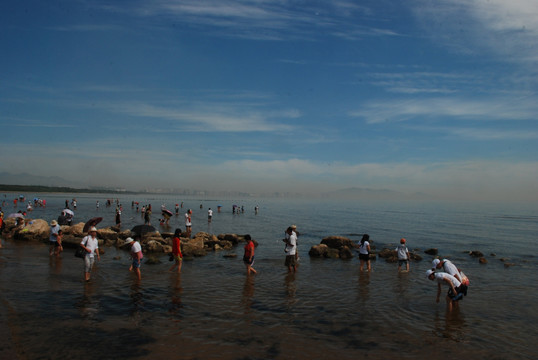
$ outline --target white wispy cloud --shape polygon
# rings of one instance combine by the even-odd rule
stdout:
[[[496,0],[461,0],[437,2],[420,0],[410,3],[419,21],[427,27],[426,35],[433,36],[441,43],[468,53],[476,53],[486,50],[491,54],[496,54],[511,62],[535,62],[538,58],[538,7],[535,0],[516,0],[512,1]]]
[[[437,98],[427,98],[403,100],[387,100],[367,103],[360,109],[350,113],[350,115],[363,118],[369,123],[404,121],[417,118],[426,119],[434,119],[453,118],[477,120],[536,120],[536,114],[538,110],[538,106],[532,98],[504,98],[470,99],[449,97]]]
[[[398,35],[394,30],[373,26],[358,25],[356,21],[356,16],[375,19],[377,14],[371,8],[349,1],[307,2],[294,0],[280,1],[252,0],[154,0],[134,3],[128,8],[109,5],[93,5],[105,11],[128,13],[141,17],[162,17],[173,21],[177,21],[215,36],[246,38],[260,40],[286,40],[291,39],[314,40],[319,36],[319,28],[324,29],[327,34],[352,40],[365,37],[393,36]]]

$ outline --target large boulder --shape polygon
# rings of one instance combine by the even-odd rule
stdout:
[[[199,238],[189,239],[182,239],[182,252],[184,256],[190,257],[194,256],[196,257],[205,256],[207,253],[204,247],[204,241],[202,237],[197,237]]]
[[[45,220],[39,219],[28,221],[22,228],[15,230],[14,237],[16,240],[33,241],[45,241],[49,238],[50,234],[50,226]]]
[[[309,252],[309,256],[313,257],[317,257],[319,258],[323,257],[327,257],[328,247],[327,245],[323,244],[318,244],[320,245],[316,245],[312,246]]]
[[[104,228],[98,230],[98,237],[104,240],[117,240],[118,236],[118,232],[114,230],[116,229],[110,228]]]
[[[353,242],[349,238],[340,236],[330,236],[323,239],[322,238],[321,244],[325,244],[326,245],[330,248],[337,249],[341,249],[344,247],[353,248],[354,246]]]
[[[339,257],[344,260],[353,258],[353,254],[351,250],[348,246],[345,246],[339,249]]]

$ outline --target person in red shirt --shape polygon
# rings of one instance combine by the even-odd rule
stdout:
[[[244,248],[244,254],[243,261],[246,265],[247,275],[250,275],[251,273],[255,274],[258,272],[251,266],[253,266],[254,260],[255,246],[252,240],[250,235],[246,234],[248,235],[245,235],[245,239],[247,242]]]
[[[181,243],[180,239],[181,233],[181,229],[177,228],[175,231],[174,237],[172,241],[172,257],[175,261],[175,262],[168,271],[172,272],[177,265],[177,269],[178,275],[181,271],[182,263],[182,258],[183,258],[181,250]]]

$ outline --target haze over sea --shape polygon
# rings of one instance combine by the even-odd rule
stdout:
[[[213,359],[309,359],[404,358],[533,359],[537,352],[536,235],[538,231],[538,210],[535,205],[467,203],[323,201],[318,200],[274,199],[242,200],[185,198],[169,195],[145,197],[131,195],[118,198],[123,206],[122,229],[143,223],[140,213],[131,207],[132,200],[154,207],[153,223],[161,231],[173,231],[176,226],[184,228],[182,214],[190,207],[193,211],[193,232],[252,234],[257,243],[255,266],[259,275],[247,277],[241,260],[243,249],[239,247],[227,252],[216,252],[185,262],[180,276],[167,272],[170,265],[165,255],[157,265],[142,264],[142,281],[138,284],[129,270],[129,256],[124,250],[107,247],[88,285],[82,281],[83,262],[73,256],[73,249],[66,249],[59,259],[49,259],[47,244],[32,244],[3,239],[0,251],[0,358],[41,359],[126,359],[149,358]],[[407,239],[409,248],[423,256],[423,262],[412,262],[410,273],[397,273],[397,266],[380,259],[372,263],[373,273],[359,273],[358,257],[349,260],[309,258],[308,250],[328,235],[342,235],[358,241],[362,233],[368,233],[377,249],[395,247],[401,236]],[[433,259],[422,251],[432,247],[438,248],[441,256],[449,258],[469,276],[471,283],[468,296],[461,302],[459,310],[447,315],[444,300],[435,304],[436,285],[424,276]],[[104,207],[108,195],[66,194],[26,194],[27,200],[39,197],[47,200],[47,208],[37,208],[27,217],[50,221],[58,216],[66,199],[78,198],[74,223],[83,222],[94,216],[103,216],[99,229],[114,224],[114,207]],[[286,274],[282,239],[285,228],[295,223],[300,233],[299,242],[300,264],[296,275]],[[182,203],[180,217],[172,217],[170,229],[161,229],[157,221],[161,204],[173,209],[174,203]],[[482,265],[468,255],[469,250],[481,250],[489,262]],[[4,210],[6,216],[14,210],[12,200],[15,194],[7,194]],[[245,207],[245,213],[232,215],[233,204]],[[207,222],[208,207],[215,210],[212,223]],[[238,258],[223,258],[225,253],[236,253]]]

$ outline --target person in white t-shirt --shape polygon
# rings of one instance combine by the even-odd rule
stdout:
[[[210,207],[208,210],[208,222],[210,223],[212,220],[213,211]]]
[[[133,268],[137,277],[139,281],[141,278],[141,270],[140,272],[141,261],[143,257],[142,249],[140,244],[138,241],[134,241],[131,237],[127,238],[125,244],[130,244],[131,248],[130,251],[132,258],[132,263],[129,269],[129,271],[133,271]]]
[[[462,283],[461,287],[461,291],[466,297],[467,295],[469,281],[467,277],[448,259],[434,259],[432,262],[432,270],[442,269],[442,271],[449,274],[453,276]]]
[[[297,267],[297,261],[296,257],[297,245],[297,236],[294,229],[296,229],[295,225],[291,225],[286,231],[287,235],[284,241],[286,244],[285,250],[286,256],[285,264],[288,268],[288,273],[294,272],[295,274]]]
[[[91,227],[89,231],[87,236],[82,239],[80,246],[84,248],[86,252],[84,259],[85,267],[84,274],[85,272],[85,281],[88,282],[90,281],[91,270],[92,270],[95,260],[95,256],[97,256],[97,259],[100,260],[100,256],[98,248],[97,230],[95,227]]]
[[[189,209],[188,210],[185,214],[185,224],[187,235],[190,239],[191,235],[192,229],[192,224],[191,219],[192,211],[193,210]]]
[[[461,294],[460,290],[461,282],[453,276],[447,273],[443,272],[439,272],[437,273],[432,270],[428,270],[426,273],[426,277],[431,280],[436,281],[438,285],[438,289],[437,294],[436,301],[438,304],[440,300],[441,288],[441,284],[446,284],[449,288],[448,292],[446,296],[447,306],[447,310],[450,311],[452,310],[453,306],[458,307],[458,302],[461,298],[463,294]]]
[[[409,272],[409,265],[410,257],[408,249],[406,245],[406,240],[407,239],[403,238],[400,241],[400,245],[396,248],[398,260],[398,272],[402,271],[401,270],[402,265],[405,264],[406,266],[406,272]]]

